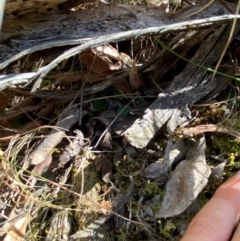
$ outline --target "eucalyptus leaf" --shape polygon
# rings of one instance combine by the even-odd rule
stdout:
[[[101,111],[106,109],[108,105],[106,101],[103,99],[99,99],[97,100],[93,100],[92,102],[93,108],[97,111]]]
[[[114,95],[115,95],[117,99],[122,100],[125,98],[123,94],[120,90],[116,89],[114,89]]]
[[[202,137],[196,145],[190,151],[188,159],[181,162],[176,168],[173,172],[168,181],[166,185],[166,190],[164,198],[161,206],[158,212],[156,213],[155,218],[163,218],[172,217],[180,214],[186,210],[193,202],[208,182],[208,178],[211,173],[210,169],[206,163],[205,152],[206,148],[205,137]]]
[[[128,105],[122,105],[124,106],[120,106],[117,110],[117,114],[119,114],[119,116],[127,116],[130,112],[132,109],[132,107]]]

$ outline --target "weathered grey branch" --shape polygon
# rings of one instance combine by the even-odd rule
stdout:
[[[13,16],[11,15],[24,17],[35,16],[39,14],[44,15],[50,15],[54,14],[61,13],[61,6],[68,3],[69,2],[77,1],[77,0],[51,0],[47,1],[43,0],[32,0],[28,1],[24,0],[7,0],[6,4],[5,11],[6,18]],[[75,6],[78,4],[79,0],[77,2]]]
[[[22,77],[16,76],[15,80],[13,76],[0,76],[1,90],[12,85],[26,83],[31,80],[38,79],[35,90],[46,74],[64,60],[81,52],[97,46],[112,42],[119,42],[128,39],[135,39],[141,36],[152,35],[157,35],[175,31],[180,31],[208,27],[221,24],[225,22],[231,22],[235,17],[240,18],[240,15],[236,16],[227,14],[227,10],[220,4],[216,2],[212,6],[199,14],[201,15],[192,16],[190,21],[178,22],[174,23],[177,19],[171,20],[156,8],[149,8],[145,6],[115,5],[101,5],[97,8],[93,10],[74,12],[67,14],[63,14],[43,16],[41,14],[44,8],[39,12],[37,10],[32,12],[29,4],[23,8],[22,14],[31,12],[30,16],[26,16],[22,20],[17,17],[8,17],[4,20],[3,29],[0,36],[0,70],[2,70],[15,61],[23,57],[41,50],[64,46],[78,46],[65,52],[49,64],[32,75]],[[9,0],[6,5],[6,11],[7,15],[14,10],[15,1]],[[58,4],[51,0],[51,8]],[[65,4],[72,3],[68,1],[61,1],[60,3]],[[37,0],[40,6],[42,6],[42,0]],[[60,10],[56,10],[58,14]]]
[[[145,112],[144,116],[140,119],[136,120],[135,122],[125,133],[127,140],[133,145],[139,148],[145,147],[159,129],[166,123],[168,123],[168,130],[170,135],[172,133],[184,118],[183,118],[187,113],[187,105],[190,105],[203,98],[217,86],[217,79],[209,82],[205,71],[197,66],[195,66],[191,63],[189,63],[182,73],[174,78],[173,82],[170,85],[164,92],[159,94],[158,98]],[[229,36],[230,26],[226,29],[226,25],[223,25],[214,32],[206,41],[202,43],[198,51],[192,59],[193,64],[195,61],[203,66],[211,67],[220,57],[221,51],[225,45]]]
[[[74,12],[67,14],[61,14],[44,17],[37,15],[33,17],[21,19],[17,18],[7,18],[3,24],[3,29],[0,36],[0,69],[2,69],[10,63],[23,56],[37,51],[36,46],[40,50],[58,46],[82,44],[90,39],[102,36],[109,41],[117,41],[122,40],[117,38],[113,39],[108,39],[108,35],[125,32],[125,34],[124,39],[135,38],[140,35],[155,34],[172,30],[169,28],[173,27],[172,31],[178,31],[201,27],[207,27],[216,24],[220,24],[226,21],[230,21],[235,17],[230,15],[225,17],[228,13],[221,4],[215,3],[211,8],[207,9],[203,14],[191,17],[191,20],[198,19],[203,19],[202,23],[193,21],[189,22],[187,18],[184,23],[177,23],[172,26],[170,24],[178,21],[177,19],[173,20],[163,14],[156,8],[149,8],[145,6],[115,5],[101,5],[97,8],[93,10]],[[210,17],[222,15],[219,19]],[[127,32],[129,30],[136,30],[137,32]],[[152,27],[154,29],[148,29]]]
[[[38,79],[38,83],[41,83],[42,78],[43,78],[54,68],[60,63],[64,60],[69,58],[79,53],[88,49],[93,48],[97,46],[112,42],[119,42],[128,39],[134,39],[141,36],[148,35],[155,35],[162,34],[175,31],[181,31],[198,28],[207,27],[227,22],[231,22],[235,17],[240,18],[240,15],[222,15],[224,16],[213,17],[209,17],[211,18],[183,22],[165,25],[159,27],[155,27],[140,29],[103,36],[90,40],[81,45],[68,50],[54,60],[49,64],[42,68],[37,71],[29,80],[36,78]],[[78,40],[74,40],[50,41],[42,45],[36,46],[32,49],[26,50],[14,56],[10,59],[0,64],[0,70],[6,67],[7,65],[25,55],[33,52],[39,49],[50,48],[56,46],[61,46],[79,43],[83,43],[83,38]],[[7,82],[8,81],[6,76],[4,76],[4,80]],[[26,82],[25,77],[22,82]],[[19,78],[16,79],[18,84]],[[12,76],[11,77],[11,81],[13,81]],[[3,78],[1,75],[0,78]]]
[[[59,128],[59,130],[56,129],[51,131],[51,132],[44,140],[34,151],[31,156],[31,164],[36,165],[44,161],[46,157],[58,143],[60,143],[65,134],[65,131],[69,129],[78,121],[79,115],[79,111],[77,107],[71,107],[73,108],[67,110],[67,112],[63,115],[61,119],[57,125],[57,128]]]

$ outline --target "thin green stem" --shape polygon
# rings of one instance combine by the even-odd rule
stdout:
[[[194,62],[182,56],[171,49],[166,45],[158,39],[157,40],[157,41],[162,47],[175,55],[180,58],[192,64],[209,72],[214,73],[215,71],[214,69],[207,67],[204,66],[200,64]],[[225,77],[238,81],[240,81],[240,78],[238,78],[234,76],[224,73],[217,71],[216,70],[216,74],[218,74]]]

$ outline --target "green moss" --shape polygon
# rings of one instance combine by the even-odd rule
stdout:
[[[170,238],[172,235],[172,230],[173,232],[176,228],[176,227],[171,221],[167,220],[163,226],[161,230],[161,234],[163,234],[165,238]]]
[[[233,157],[235,154],[240,152],[240,140],[236,139],[232,139],[232,138],[226,135],[221,134],[215,135],[217,134],[214,134],[211,136],[212,140],[212,147],[213,149],[209,152],[211,153],[216,155],[220,155],[222,157],[231,159],[231,161],[234,161],[235,157],[234,159]],[[207,150],[209,151],[209,149]]]
[[[152,182],[148,183],[146,182],[144,186],[144,190],[150,195],[155,194],[159,194],[159,184],[156,182]]]

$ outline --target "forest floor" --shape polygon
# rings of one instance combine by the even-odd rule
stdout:
[[[225,23],[203,28],[173,31],[162,34],[148,34],[115,42],[105,36],[106,43],[92,46],[79,50],[77,45],[57,46],[46,49],[39,49],[34,53],[28,54],[0,69],[0,79],[7,76],[9,81],[12,73],[15,77],[34,79],[30,84],[17,84],[1,88],[0,97],[0,214],[1,225],[0,234],[4,240],[141,240],[180,240],[192,218],[211,197],[219,185],[240,169],[240,117],[238,117],[240,108],[239,88],[240,32],[237,26]],[[181,13],[181,6],[170,8],[175,14]],[[225,49],[230,35],[230,45]]]

